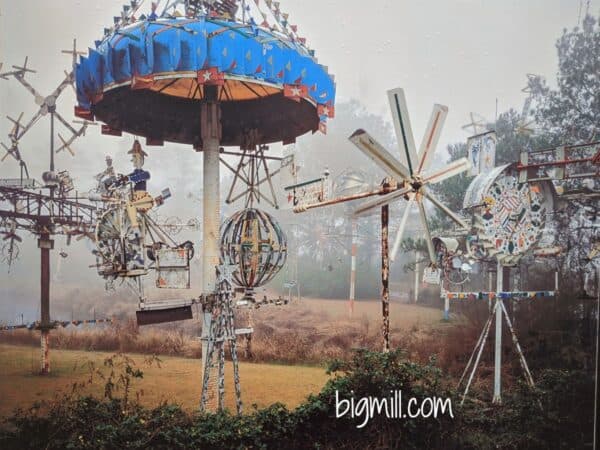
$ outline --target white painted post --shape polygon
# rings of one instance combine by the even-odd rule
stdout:
[[[450,306],[449,297],[447,292],[443,291],[444,301],[444,320],[448,321],[449,319],[449,310]]]
[[[349,316],[352,317],[354,310],[355,293],[356,275],[356,265],[357,243],[358,226],[357,219],[353,217],[352,222],[352,237],[351,260],[351,273],[350,282],[349,305]]]
[[[419,277],[420,267],[419,256],[420,256],[418,251],[415,251],[415,270],[414,291],[414,303],[418,303],[419,285]]]
[[[201,126],[203,161],[203,276],[203,294],[208,295],[215,293],[216,283],[216,268],[219,264],[220,224],[220,157],[219,150],[221,134],[220,109],[217,99],[217,88],[213,86],[205,88],[206,101],[201,104]],[[204,309],[202,320],[202,362],[201,379],[204,380],[204,372],[207,367],[207,356],[210,351],[210,332],[212,320],[212,311]]]
[[[495,326],[496,326],[495,333],[495,354],[494,377],[494,393],[492,402],[496,404],[501,404],[501,373],[502,363],[501,359],[502,341],[502,312],[501,299],[499,295],[503,287],[503,266],[498,261],[497,270],[496,301],[495,306],[496,321]]]
[[[491,299],[489,295],[489,293],[491,293],[493,289],[493,285],[492,274],[491,270],[489,271],[488,272],[488,309],[490,312],[492,307],[491,303]]]

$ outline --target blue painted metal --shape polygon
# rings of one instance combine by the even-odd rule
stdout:
[[[283,88],[284,84],[307,85],[310,100],[316,104],[333,104],[335,100],[335,84],[333,78],[307,49],[283,36],[252,25],[228,21],[200,18],[196,19],[171,19],[154,22],[144,21],[121,29],[98,44],[96,51],[91,49],[88,57],[82,57],[76,69],[77,97],[80,107],[89,108],[102,93],[130,81],[134,78],[168,74],[172,76],[214,68],[225,75],[226,80],[230,77],[243,77],[248,83],[265,81]]]

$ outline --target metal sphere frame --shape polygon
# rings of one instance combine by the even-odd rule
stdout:
[[[237,266],[238,270],[233,275],[233,280],[236,285],[245,289],[247,297],[251,297],[253,289],[264,285],[273,279],[283,267],[287,259],[287,237],[278,223],[272,216],[265,212],[254,208],[248,208],[234,214],[223,225],[221,231],[221,264]]]

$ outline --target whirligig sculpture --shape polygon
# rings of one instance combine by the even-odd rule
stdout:
[[[285,264],[287,257],[287,239],[279,224],[270,214],[255,208],[248,208],[236,213],[223,224],[221,236],[221,258],[224,263],[235,266],[239,269],[233,274],[233,279],[236,285],[245,289],[245,299],[254,301],[254,289],[264,285],[273,279]]]
[[[82,119],[101,121],[103,134],[120,135],[124,132],[145,137],[147,147],[172,142],[189,145],[203,154],[203,297],[203,374],[214,366],[208,357],[219,346],[219,361],[224,361],[223,347],[214,340],[220,333],[213,322],[224,323],[216,314],[227,314],[230,303],[228,291],[234,282],[225,263],[221,265],[220,214],[220,164],[221,146],[239,147],[245,156],[265,162],[261,146],[278,142],[289,145],[306,132],[326,131],[326,120],[334,115],[335,83],[325,66],[319,64],[303,38],[298,36],[297,27],[289,23],[287,14],[281,12],[278,2],[254,1],[189,1],[169,1],[161,12],[154,3],[150,16],[134,17],[140,10],[140,1],[127,5],[121,18],[115,18],[115,23],[76,66],[77,105],[74,113]],[[281,256],[284,242],[279,235],[274,241],[273,250]],[[258,276],[253,282],[267,280],[268,276]],[[233,349],[236,336],[228,336]],[[202,395],[202,407],[206,407],[206,396]],[[277,229],[273,221],[266,228]],[[281,267],[282,260],[273,267]]]

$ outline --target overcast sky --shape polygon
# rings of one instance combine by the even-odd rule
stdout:
[[[405,88],[417,144],[420,140],[434,102],[449,106],[449,115],[440,145],[442,149],[449,143],[465,140],[467,135],[461,128],[468,120],[469,112],[474,111],[493,121],[497,98],[500,112],[512,107],[521,110],[525,97],[521,90],[526,84],[526,73],[544,75],[553,83],[557,65],[555,42],[564,29],[576,26],[580,15],[581,0],[373,0],[369,2],[354,0],[281,0],[281,8],[290,14],[290,22],[298,25],[300,34],[305,36],[322,64],[327,65],[336,77],[339,100],[357,98],[371,111],[389,119],[385,90],[397,87]],[[44,96],[50,93],[63,78],[63,70],[69,67],[70,58],[59,51],[71,48],[74,37],[82,49],[93,45],[93,41],[101,36],[103,27],[111,24],[113,15],[118,15],[124,0],[108,0],[93,2],[86,0],[0,0],[0,59],[6,72],[13,64],[21,64],[28,54],[30,67],[39,71],[27,78]],[[91,188],[92,175],[102,170],[106,153],[112,154],[120,171],[127,171],[129,167],[126,151],[131,145],[131,137],[117,138],[100,136],[98,128],[91,128],[87,136],[75,143],[76,159],[65,153],[56,156],[59,167],[71,170],[81,190]],[[163,149],[152,149],[147,165],[157,189],[185,180],[198,191],[202,157],[180,146],[169,145]],[[0,81],[0,141],[5,142],[10,123],[4,118],[8,114],[16,118],[22,110],[26,121],[36,110],[32,96],[13,79]],[[48,122],[44,118],[21,144],[21,150],[35,178],[39,179],[41,172],[48,164]],[[73,119],[74,94],[69,88],[59,102],[59,111],[69,120]],[[0,177],[16,176],[18,167],[10,157],[0,168]],[[37,262],[38,254],[31,238],[22,250]],[[30,286],[22,265],[17,270],[20,286]],[[590,12],[596,15],[600,12],[600,0],[592,0]],[[6,287],[8,278],[2,269],[0,282]],[[38,279],[37,268],[29,274],[34,281]],[[351,145],[338,151],[357,151]],[[310,144],[312,137],[302,138]]]
[[[525,73],[534,73],[552,78],[556,70],[555,41],[565,27],[570,28],[578,24],[579,0],[438,0],[418,1],[398,0],[348,1],[330,0],[312,1],[286,2],[323,62],[329,65],[337,77],[339,97],[357,97],[374,112],[388,116],[384,90],[395,87],[405,88],[416,137],[419,141],[433,103],[448,104],[450,113],[441,143],[464,139],[460,126],[466,123],[469,111],[477,112],[492,120],[495,112],[495,99],[498,98],[500,111],[513,107],[521,109],[524,99]],[[597,14],[600,2],[592,1],[590,10]]]
[[[447,104],[450,111],[441,144],[462,140],[466,137],[461,128],[468,120],[469,111],[473,111],[493,120],[497,98],[500,111],[513,107],[521,109],[524,99],[525,73],[545,75],[552,81],[556,68],[555,41],[564,28],[577,25],[580,12],[580,0],[437,0],[419,1],[397,0],[282,0],[282,10],[290,12],[290,22],[298,24],[300,32],[316,50],[320,62],[329,66],[337,81],[339,99],[357,98],[373,112],[389,117],[384,90],[396,87],[405,87],[415,135],[419,142],[433,103]],[[25,55],[29,55],[30,66],[40,72],[29,79],[44,94],[50,92],[60,80],[64,69],[69,66],[69,58],[59,51],[70,47],[73,38],[77,38],[80,47],[85,48],[101,35],[102,30],[120,10],[123,0],[86,1],[80,0],[19,0],[0,0],[0,61],[7,66],[22,63]],[[32,114],[34,105],[27,92],[12,80],[0,82],[0,137],[5,137],[9,124],[4,118],[5,114],[17,115],[22,110]],[[114,140],[91,137],[77,143],[81,153],[93,151],[85,148],[111,145]],[[73,92],[68,91],[60,104],[60,111],[70,116],[74,100]],[[600,0],[592,0],[590,11],[596,15],[600,7]],[[92,130],[91,135],[98,135],[98,131]]]

